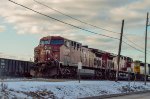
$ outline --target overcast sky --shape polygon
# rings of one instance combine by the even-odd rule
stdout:
[[[43,16],[38,14],[19,6],[12,3],[7,0],[1,0],[0,7],[0,56],[3,57],[20,58],[28,60],[33,56],[33,50],[38,44],[41,37],[49,35],[59,35],[72,40],[75,40],[91,47],[96,48],[107,51],[117,54],[118,50],[119,42],[118,40],[114,40],[110,38],[104,37],[99,35],[95,35],[85,31],[77,29],[59,22],[49,18]],[[120,33],[121,29],[121,23],[123,19],[125,20],[124,31],[124,35],[123,40],[129,44],[143,51],[144,52],[144,38],[145,32],[146,14],[150,9],[150,0],[36,0],[54,9],[90,24],[103,28]],[[114,37],[119,38],[120,35],[89,26],[65,16],[44,6],[37,3],[32,0],[13,0],[16,2],[33,9],[42,13],[71,24],[100,34],[103,34]],[[144,53],[140,52],[123,43],[122,50],[122,55],[129,56],[137,60],[144,60]],[[150,55],[150,45],[149,40],[148,43],[148,56]],[[148,30],[148,40],[150,39],[150,27]],[[128,41],[129,40],[137,44],[136,45]],[[150,62],[149,56],[148,60],[149,64]]]

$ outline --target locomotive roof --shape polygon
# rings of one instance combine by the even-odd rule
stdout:
[[[60,36],[47,36],[40,39],[41,40],[45,40],[58,39],[63,39],[75,42],[76,43],[81,44],[81,43],[71,40],[65,38]]]
[[[54,39],[65,39],[63,37],[59,36],[47,36],[40,39],[41,40],[49,40],[53,38]]]
[[[54,39],[63,39],[71,41],[82,45],[83,44],[72,40],[70,40],[60,36],[47,36],[40,39],[41,40],[49,40],[53,38]],[[111,57],[112,56],[118,56],[116,54],[108,52],[94,48],[88,48],[93,52],[99,54],[105,53],[109,53]],[[126,56],[120,55],[121,57],[125,57],[129,59],[133,59],[131,58]],[[89,47],[87,46],[86,44],[85,46],[81,46],[87,48]]]

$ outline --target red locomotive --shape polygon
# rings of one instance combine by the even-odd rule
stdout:
[[[34,60],[36,64],[34,68],[32,69],[31,74],[31,75],[39,77],[58,77],[73,78],[77,76],[78,72],[78,62],[80,62],[82,63],[82,67],[81,74],[82,75],[86,77],[93,77],[99,79],[115,79],[116,72],[117,68],[117,55],[96,49],[92,48],[88,48],[88,46],[84,46],[80,43],[75,41],[69,40],[59,36],[48,36],[41,39],[40,38],[40,43],[34,50]],[[131,67],[132,59],[132,58],[121,56],[120,63],[120,72],[126,72],[127,68],[127,67]]]

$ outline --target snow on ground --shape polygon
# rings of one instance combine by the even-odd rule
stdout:
[[[38,98],[37,97],[41,99],[41,98],[48,99],[74,99],[86,97],[96,96],[114,94],[121,93],[125,93],[131,91],[137,91],[150,90],[150,83],[146,83],[148,84],[145,87],[144,82],[131,82],[130,85],[131,86],[129,90],[129,83],[126,81],[121,81],[117,82],[113,81],[82,81],[79,83],[78,81],[74,81],[56,82],[38,81],[19,81],[15,82],[10,81],[12,82],[6,82],[0,83],[1,90],[0,99],[3,97],[4,98],[10,98],[8,99],[15,98],[19,99],[21,98],[25,98],[30,99],[34,97],[34,98]]]

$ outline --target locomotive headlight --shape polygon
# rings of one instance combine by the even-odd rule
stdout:
[[[48,50],[51,50],[51,47],[49,45]]]
[[[44,49],[47,50],[47,46],[45,46]]]

